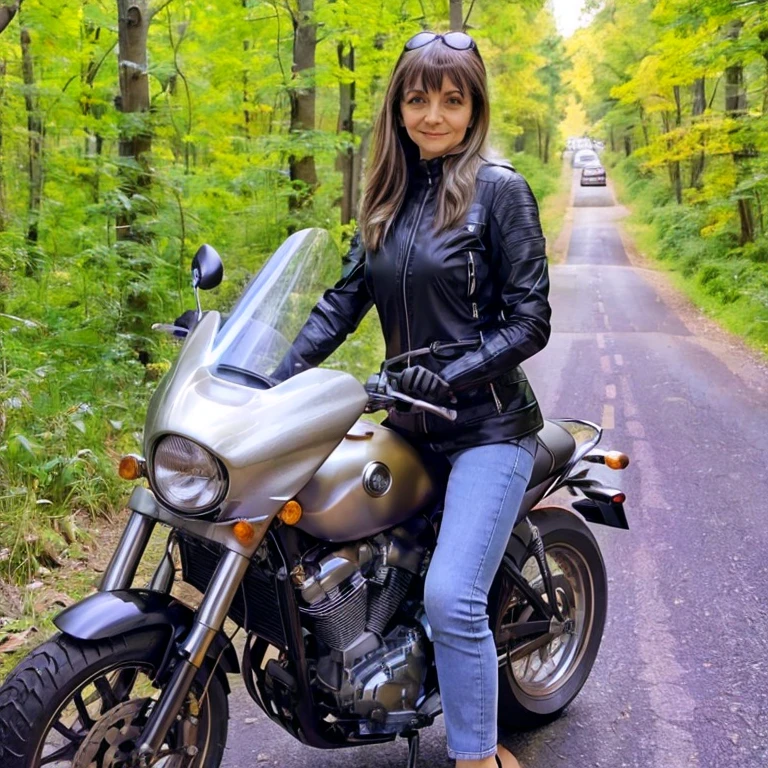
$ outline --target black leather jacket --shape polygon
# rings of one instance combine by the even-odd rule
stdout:
[[[442,177],[442,157],[412,165],[408,190],[401,210],[378,253],[365,253],[357,237],[347,258],[348,274],[322,297],[294,343],[294,350],[312,366],[322,363],[356,327],[373,304],[377,308],[385,338],[387,359],[437,342],[474,341],[468,348],[440,352],[411,361],[438,372],[451,386],[458,399],[456,422],[449,422],[430,414],[392,411],[387,422],[414,441],[424,443],[441,452],[518,438],[539,430],[543,424],[539,406],[520,364],[546,346],[550,333],[549,281],[545,248],[536,201],[525,179],[507,165],[487,163],[478,173],[475,198],[463,225],[437,234],[433,229],[436,193]]]

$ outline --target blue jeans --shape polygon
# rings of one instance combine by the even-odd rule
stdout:
[[[450,759],[480,760],[495,754],[497,741],[498,675],[497,653],[487,614],[488,593],[501,561],[532,471],[536,440],[535,434],[513,441],[469,448],[448,455],[451,467],[438,543],[427,573],[425,588],[425,610],[431,627]]]

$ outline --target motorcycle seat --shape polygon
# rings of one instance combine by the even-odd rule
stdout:
[[[531,480],[528,487],[534,487],[560,471],[565,466],[572,456],[576,447],[575,441],[571,434],[556,422],[545,420],[543,428],[537,433],[537,446]]]

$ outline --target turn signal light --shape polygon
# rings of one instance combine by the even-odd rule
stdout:
[[[298,523],[302,516],[303,510],[300,504],[296,500],[291,500],[286,503],[278,514],[280,520],[287,525],[294,525]]]
[[[605,456],[605,465],[614,470],[621,470],[626,468],[629,463],[629,457],[625,454],[618,451],[610,451]]]
[[[626,498],[625,493],[619,492],[612,496],[611,499],[612,503],[619,504],[623,504]]]
[[[130,454],[125,456],[120,460],[118,470],[119,477],[125,480],[135,480],[144,476],[144,460],[134,454]]]
[[[241,520],[235,523],[232,530],[235,537],[240,544],[244,546],[247,546],[253,543],[256,533],[254,526],[249,521]]]

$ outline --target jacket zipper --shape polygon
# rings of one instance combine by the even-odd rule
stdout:
[[[468,298],[472,300],[471,302],[472,316],[474,319],[478,319],[478,311],[477,304],[473,299],[476,288],[476,268],[473,251],[469,251],[467,264],[468,270]]]
[[[489,384],[491,392],[492,393],[497,410],[498,414],[502,414],[502,405],[498,397],[493,383],[491,381]]]
[[[408,352],[410,352],[411,345],[410,336],[410,328],[408,316],[406,283],[407,279],[407,271],[410,253],[415,237],[416,231],[420,223],[432,183],[431,175],[428,168],[427,170],[428,188],[425,192],[419,209],[418,214],[410,233],[405,250],[405,259],[402,272],[402,288],[406,326]],[[409,356],[406,361],[409,367],[411,363]]]

